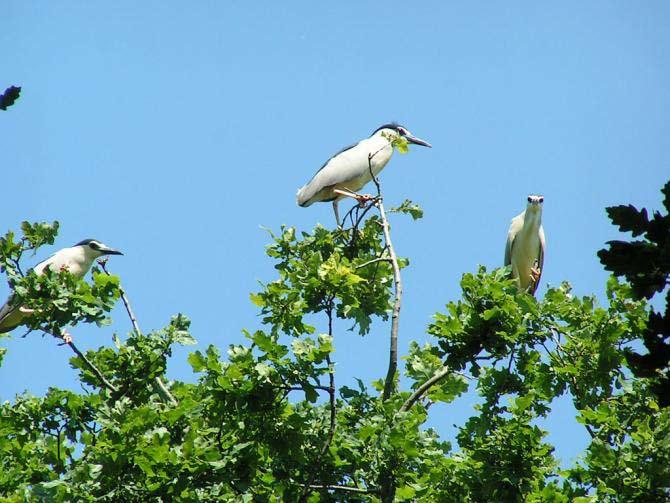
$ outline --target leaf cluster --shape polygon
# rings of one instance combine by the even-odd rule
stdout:
[[[618,226],[622,232],[630,232],[633,237],[643,236],[643,240],[628,241],[608,241],[608,248],[599,251],[598,255],[605,268],[618,276],[624,276],[630,284],[635,297],[648,299],[665,290],[670,283],[670,181],[661,190],[664,197],[663,202],[666,213],[654,212],[652,219],[645,208],[639,210],[632,205],[608,207],[607,212],[613,224]],[[642,338],[648,353],[640,354],[631,350],[626,354],[634,373],[638,376],[655,379],[654,387],[661,406],[670,406],[670,288],[666,293],[666,308],[663,314],[653,311],[649,313],[647,325]]]

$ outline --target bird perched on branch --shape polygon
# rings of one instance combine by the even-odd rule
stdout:
[[[297,191],[297,204],[302,207],[310,206],[313,202],[333,202],[333,207],[337,224],[340,225],[338,202],[345,197],[351,197],[362,203],[372,199],[370,195],[357,194],[372,178],[370,170],[377,176],[386,165],[392,156],[394,139],[403,139],[408,143],[430,147],[429,143],[413,136],[407,129],[398,124],[391,123],[383,125],[374,131],[370,137],[343,149],[331,157],[319,170],[308,183]]]
[[[537,195],[528,195],[526,210],[512,219],[508,234],[505,252],[505,266],[512,265],[512,277],[516,278],[520,290],[534,294],[537,289],[542,272],[545,252],[545,237],[543,228],[541,223],[542,213],[543,196]]]
[[[72,247],[61,249],[52,256],[36,265],[32,270],[40,276],[48,268],[55,272],[65,268],[76,277],[81,278],[87,273],[96,259],[105,255],[124,255],[121,251],[111,248],[95,239],[85,239]],[[22,323],[23,319],[30,315],[30,311],[13,302],[15,295],[11,294],[7,301],[0,309],[0,333],[11,331]]]

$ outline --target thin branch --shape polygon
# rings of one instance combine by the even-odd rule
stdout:
[[[382,150],[385,146],[368,156],[368,166],[370,175],[377,189],[377,197],[374,203],[379,210],[386,245],[392,265],[394,278],[395,296],[392,313],[391,331],[389,353],[389,363],[382,396],[383,401],[388,400],[395,391],[395,378],[397,370],[398,350],[398,331],[403,289],[399,264],[391,238],[390,229],[383,202],[383,195],[381,185],[373,171],[371,162],[373,157]],[[379,474],[380,493],[382,502],[389,503],[395,500],[396,485],[393,466],[395,462],[394,456],[388,461],[392,463]]]
[[[368,166],[371,177],[377,189],[377,198],[375,203],[378,208],[380,213],[385,241],[389,254],[389,258],[392,264],[393,270],[395,290],[395,298],[392,313],[391,336],[389,352],[389,364],[382,397],[384,401],[389,399],[395,388],[395,377],[397,370],[398,351],[397,347],[398,331],[403,289],[399,264],[391,238],[390,233],[390,227],[387,219],[383,201],[383,196],[381,185],[373,171],[371,162],[373,158],[380,150],[368,156]]]
[[[42,331],[49,334],[58,339],[62,340],[64,345],[69,346],[73,351],[84,363],[89,369],[99,379],[103,386],[112,392],[118,392],[117,388],[108,381],[97,367],[79,350],[72,340],[72,339],[64,330],[60,333],[56,332],[56,333],[46,328],[41,328]]]
[[[378,494],[380,490],[373,488],[364,489],[350,486],[328,485],[307,485],[308,488],[312,489],[321,490],[325,490],[342,491],[358,493],[363,494]]]
[[[330,421],[329,430],[327,439],[322,448],[320,453],[320,457],[326,453],[333,439],[335,431],[336,423],[335,385],[334,374],[334,367],[328,354],[326,360],[329,366],[329,389],[328,391],[329,395]]]
[[[406,412],[433,386],[452,373],[449,368],[445,366],[442,370],[439,371],[418,387],[402,405],[399,410],[401,412]]]
[[[277,389],[280,389],[285,390],[290,392],[293,391],[301,391],[305,392],[306,390],[304,386],[281,386]],[[314,389],[329,392],[331,388],[327,386],[324,386],[316,385],[311,387]]]
[[[376,258],[368,261],[362,264],[356,266],[356,269],[362,268],[375,263],[382,262],[392,262],[391,258],[385,257],[379,257],[381,258]]]
[[[138,337],[142,335],[140,328],[127,296],[124,289],[119,285],[120,296],[124,305],[130,320],[133,327],[133,330]],[[178,405],[177,401],[166,386],[160,376],[156,376],[154,379],[154,383],[163,399],[170,402],[174,406]],[[106,267],[107,260],[106,258],[98,261],[98,263],[107,276],[111,276]]]

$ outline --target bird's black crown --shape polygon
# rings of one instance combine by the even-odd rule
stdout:
[[[392,129],[402,134],[400,130],[402,129],[405,130],[407,129],[403,126],[395,122],[391,122],[383,125],[377,128],[372,134],[373,135],[377,132],[383,129]]]
[[[93,239],[85,239],[75,244],[74,246],[83,246],[88,245],[92,242],[100,243],[99,242],[99,240]]]

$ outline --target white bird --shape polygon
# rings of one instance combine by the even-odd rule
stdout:
[[[340,223],[337,202],[345,197],[352,197],[361,202],[369,200],[373,197],[356,193],[372,180],[370,168],[376,177],[390,160],[393,152],[392,140],[399,136],[410,143],[427,147],[432,147],[429,143],[413,136],[407,129],[400,125],[393,123],[383,125],[373,132],[370,137],[343,149],[331,157],[319,170],[308,183],[297,191],[297,204],[302,207],[310,206],[314,202],[332,202],[338,227]]]
[[[542,272],[545,253],[545,236],[541,221],[542,213],[543,196],[537,195],[529,195],[527,199],[528,203],[526,208],[523,212],[512,219],[508,234],[505,252],[505,266],[512,265],[512,278],[516,278],[519,289],[534,294],[537,289]]]
[[[56,273],[64,267],[73,275],[82,278],[89,270],[96,259],[104,255],[124,255],[121,251],[109,247],[94,239],[85,239],[72,247],[61,249],[52,256],[36,265],[32,270],[40,276],[47,267]],[[0,333],[9,332],[21,324],[24,318],[30,315],[30,312],[24,309],[13,301],[15,295],[11,294],[0,310]]]

